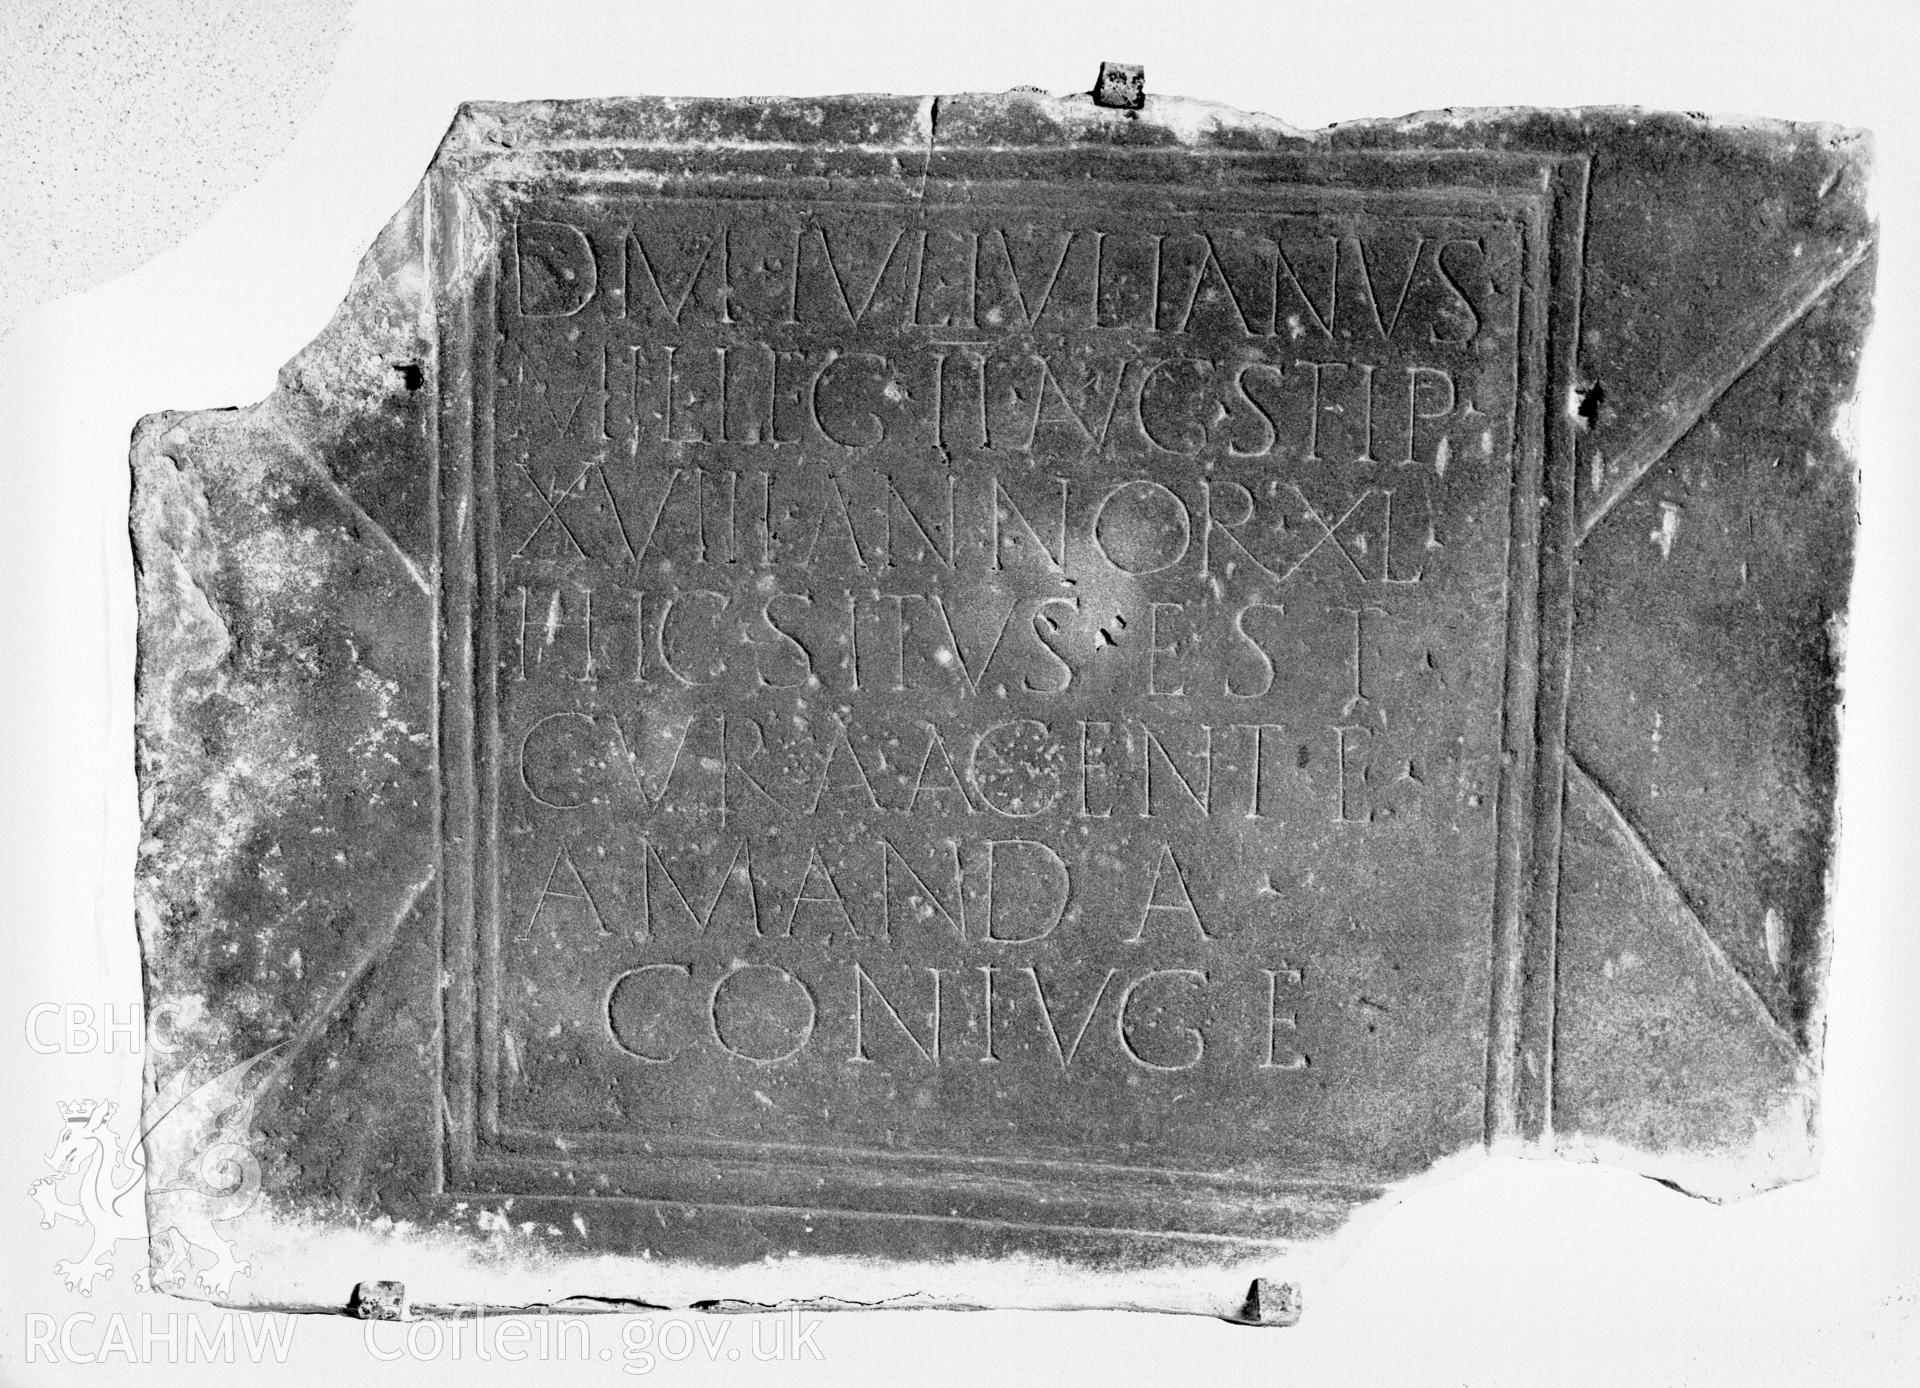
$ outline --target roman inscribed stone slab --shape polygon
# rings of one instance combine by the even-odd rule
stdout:
[[[134,440],[141,608],[142,923],[159,1120],[185,1097],[249,1154],[261,1199],[232,1225],[254,1264],[222,1296],[337,1307],[364,1278],[403,1281],[414,1306],[567,1298],[1142,1305],[1250,1316],[1249,1281],[1304,1267],[1355,1208],[1446,1160],[1498,1146],[1621,1162],[1717,1198],[1812,1171],[1841,626],[1851,559],[1852,464],[1833,426],[1851,389],[1871,270],[1858,135],[1627,113],[1474,113],[1295,132],[1267,119],[1152,97],[1140,113],[1018,93],[923,100],[572,103],[463,109],[419,192],[373,249],[337,321],[254,410],[149,418]],[[160,1124],[149,1142],[184,1161],[202,1140]]]

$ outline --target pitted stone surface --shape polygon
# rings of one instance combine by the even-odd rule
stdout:
[[[1618,112],[1453,112],[1317,132],[1161,97],[1137,112],[1020,94],[796,102],[616,101],[467,108],[330,327],[253,410],[149,418],[134,440],[141,609],[142,934],[165,1092],[244,1087],[262,1181],[249,1297],[318,1306],[389,1270],[421,1306],[550,1298],[1139,1305],[1286,1320],[1246,1287],[1284,1288],[1357,1206],[1447,1160],[1509,1143],[1619,1162],[1720,1198],[1813,1169],[1841,629],[1851,562],[1853,467],[1834,426],[1851,390],[1872,272],[1861,136]]]

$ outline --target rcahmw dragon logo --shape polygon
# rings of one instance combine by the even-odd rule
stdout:
[[[90,1296],[96,1278],[111,1277],[116,1244],[135,1240],[147,1245],[147,1264],[134,1272],[134,1289],[176,1290],[189,1279],[214,1298],[229,1295],[235,1278],[250,1270],[215,1226],[239,1217],[258,1200],[261,1169],[250,1149],[252,1117],[259,1086],[246,1083],[250,1073],[278,1047],[221,1073],[183,1097],[162,1092],[152,1110],[161,1116],[131,1144],[111,1125],[120,1105],[110,1101],[62,1101],[62,1124],[46,1162],[55,1174],[32,1181],[28,1193],[42,1208],[45,1229],[64,1219],[88,1228],[93,1241],[83,1258],[57,1261],[54,1269],[69,1289]],[[182,1089],[191,1067],[183,1067],[168,1089]],[[200,1266],[200,1253],[211,1255],[212,1263]]]

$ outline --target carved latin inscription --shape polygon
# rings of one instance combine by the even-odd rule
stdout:
[[[1476,1131],[1487,1003],[1526,229],[1506,211],[1414,199],[1174,208],[1065,196],[1044,205],[684,200],[624,192],[503,207],[482,413],[488,435],[477,649],[496,762],[485,1058],[501,1133],[761,1143],[1010,1158],[1091,1153],[1145,1165],[1204,1161],[1225,1125],[1268,1138],[1276,1162],[1395,1161],[1404,1153],[1367,1126],[1372,1097],[1432,1093],[1437,1112],[1410,1144]],[[1414,971],[1458,986],[1402,988]]]

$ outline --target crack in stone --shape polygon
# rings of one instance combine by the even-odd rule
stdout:
[[[433,595],[433,588],[416,563],[390,532],[365,509],[338,480],[302,439],[283,421],[276,421],[280,435],[289,444],[291,451],[305,463],[311,472],[320,478],[360,525],[376,534],[398,559],[415,585],[430,599]]]
[[[437,875],[437,869],[430,865],[425,875],[408,890],[399,908],[378,934],[363,947],[334,991],[297,1029],[288,1041],[281,1043],[281,1052],[260,1083],[259,1089],[263,1093],[281,1080],[294,1062],[343,1012],[347,1002],[364,977],[392,946],[402,926]]]
[[[1712,956],[1737,981],[1739,988],[1760,1016],[1767,1032],[1802,1063],[1809,1058],[1808,1051],[1785,1027],[1707,927],[1687,899],[1676,877],[1653,852],[1652,848],[1605,788],[1569,751],[1566,760],[1570,781],[1577,781],[1605,811],[1615,831],[1642,862],[1670,892],[1679,912],[1691,925]]]
[[[1724,345],[1701,360],[1668,391],[1665,399],[1682,403],[1665,410],[1630,437],[1614,457],[1627,471],[1607,488],[1579,528],[1575,543],[1581,545],[1671,452],[1709,412],[1780,341],[1865,260],[1876,242],[1870,237],[1787,280],[1759,311],[1750,314],[1723,338]]]

